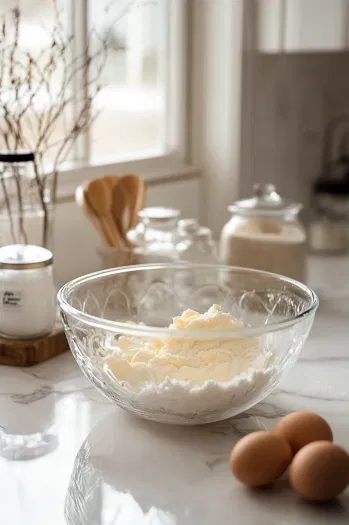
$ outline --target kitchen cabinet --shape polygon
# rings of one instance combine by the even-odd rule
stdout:
[[[257,47],[260,52],[270,53],[291,52],[314,52],[341,51],[349,49],[348,35],[349,29],[349,0],[256,0],[257,30]]]

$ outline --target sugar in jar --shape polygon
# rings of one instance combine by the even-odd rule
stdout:
[[[51,332],[54,326],[56,317],[56,291],[53,274],[53,257],[51,251],[38,246],[17,244],[19,245],[11,245],[0,248],[0,335],[9,338],[32,338],[42,336]]]

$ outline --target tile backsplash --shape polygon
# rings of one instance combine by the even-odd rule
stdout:
[[[275,183],[280,191],[287,197],[309,203],[310,189],[311,182],[321,173],[323,161],[324,135],[325,128],[329,121],[341,111],[349,110],[349,53],[284,54],[266,55],[255,53],[244,79],[245,107],[246,121],[243,125],[243,148],[244,152],[242,164],[243,173],[241,191],[244,195],[249,194],[252,182],[266,181]],[[332,152],[332,158],[336,155],[336,142]]]

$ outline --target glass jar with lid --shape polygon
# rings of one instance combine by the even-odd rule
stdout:
[[[129,231],[127,235],[128,239],[134,246],[134,253],[137,253],[142,262],[155,262],[167,260],[176,260],[176,254],[177,224],[181,212],[177,209],[165,207],[148,207],[140,211],[138,215],[140,219],[139,223],[134,229]]]
[[[178,241],[176,245],[177,256],[180,261],[186,262],[208,264],[217,264],[219,261],[216,250],[216,246],[212,238],[212,233],[210,229],[206,227],[200,226],[196,219],[183,219],[178,222]]]
[[[306,279],[306,232],[299,219],[299,213],[303,206],[299,203],[286,200],[279,195],[273,185],[269,184],[261,185],[253,186],[253,194],[252,198],[238,201],[229,207],[232,217],[222,230],[220,242],[220,258],[226,264],[263,270],[281,274],[302,281]]]
[[[44,336],[52,331],[56,318],[56,290],[54,282],[53,263],[53,257],[50,251],[40,246],[22,245],[11,245],[0,248],[0,336],[18,339],[24,339]]]
[[[313,190],[312,207],[313,215],[310,222],[308,235],[309,239],[309,246],[312,253],[334,255],[340,255],[348,253],[349,247],[349,176],[347,167],[346,173],[338,178],[328,179],[319,179],[314,185]]]
[[[131,244],[130,248],[99,247],[97,251],[102,263],[103,268],[108,268],[129,265],[172,261],[176,260],[177,223],[180,216],[180,211],[176,209],[164,207],[149,207],[141,210],[138,214],[140,220],[134,229],[127,231],[127,237]]]

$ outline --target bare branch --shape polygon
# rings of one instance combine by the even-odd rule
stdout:
[[[35,154],[34,179],[44,217],[43,234],[43,243],[46,244],[48,232],[48,205],[46,201],[46,173],[49,159],[53,156],[53,173],[50,181],[53,203],[56,199],[58,173],[61,165],[69,156],[78,138],[88,131],[92,123],[99,114],[94,107],[95,100],[102,88],[100,81],[106,62],[114,24],[125,16],[137,0],[129,0],[109,24],[107,32],[101,37],[94,28],[89,30],[86,47],[79,56],[75,51],[75,36],[67,34],[57,0],[51,0],[54,17],[53,25],[48,33],[49,43],[39,52],[35,53],[21,48],[22,13],[20,7],[13,8],[0,20],[0,146],[10,150],[25,148],[33,150]],[[18,173],[15,177],[15,186],[17,190],[17,207],[20,211],[20,228],[25,239],[25,234],[23,222],[23,202],[24,196],[21,185],[21,178]],[[2,178],[0,188],[0,210],[5,206],[12,221],[10,197]],[[79,93],[74,90],[74,80],[79,77],[83,77],[84,82]],[[63,129],[62,136],[56,136],[62,125]],[[110,14],[111,0],[108,6],[108,18],[112,18]]]

